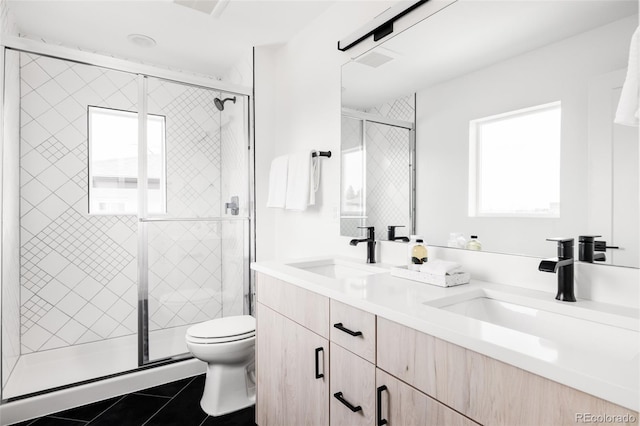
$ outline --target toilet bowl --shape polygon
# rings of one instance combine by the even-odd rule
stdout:
[[[226,317],[212,320],[191,326],[187,330],[185,338],[187,347],[196,358],[207,363],[207,370],[204,390],[201,402],[202,409],[211,416],[218,416],[236,411],[255,404],[255,335],[256,321],[252,316],[244,315]]]

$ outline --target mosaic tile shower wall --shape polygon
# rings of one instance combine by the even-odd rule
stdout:
[[[217,91],[179,84],[153,78],[149,78],[148,89],[148,113],[166,116],[166,162],[167,184],[167,216],[173,218],[216,217],[220,215],[220,170],[219,166],[221,158],[220,137],[220,115],[214,104],[214,98],[220,95]]]
[[[94,105],[130,111],[137,109],[138,88],[135,75],[24,53],[20,53],[21,84],[21,174],[20,178],[21,252],[21,353],[25,354],[131,334],[137,331],[136,307],[137,303],[136,276],[136,216],[106,216],[88,215],[87,174],[87,105]]]
[[[167,216],[173,218],[205,218],[221,216],[221,155],[220,114],[213,101],[220,93],[216,91],[149,78],[148,113],[165,115],[166,122]],[[151,331],[190,324],[222,316],[221,222],[171,222],[149,223],[148,242],[149,252],[149,319]]]

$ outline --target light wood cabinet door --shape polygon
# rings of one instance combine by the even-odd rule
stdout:
[[[376,424],[384,424],[390,426],[402,426],[406,425],[419,426],[476,426],[477,424],[468,418],[444,405],[423,393],[404,383],[380,369],[376,369]]]
[[[375,415],[375,365],[332,342],[330,342],[330,369],[331,373],[330,382],[330,422],[331,426],[373,426]]]
[[[328,340],[312,332],[260,303],[257,304],[256,359],[257,389],[256,421],[259,426],[281,426],[294,425],[325,426],[329,424],[329,387]]]
[[[256,293],[257,301],[310,330],[328,339],[329,337],[329,298],[310,291],[262,273],[257,273],[257,288]]]

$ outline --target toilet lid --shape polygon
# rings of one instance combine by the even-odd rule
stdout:
[[[194,337],[187,334],[185,338],[186,342],[204,345],[217,344],[235,342],[240,341],[244,341],[250,339],[255,339],[255,332],[249,333],[237,336],[210,338],[212,337],[204,338]]]
[[[188,328],[186,334],[191,337],[205,339],[213,339],[227,337],[235,337],[239,338],[248,337],[249,334],[255,334],[256,323],[254,317],[246,315],[234,316],[219,318],[194,325]]]

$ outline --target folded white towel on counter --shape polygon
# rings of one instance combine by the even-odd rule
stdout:
[[[313,188],[312,168],[311,166],[312,160],[311,151],[305,151],[296,153],[289,156],[286,196],[285,208],[289,210],[304,211],[310,204],[315,203],[315,192],[311,198],[311,188]]]
[[[289,157],[285,155],[277,157],[272,160],[270,171],[267,207],[276,208],[285,208],[286,203],[288,174]]]
[[[640,26],[633,34],[630,47],[628,65],[626,77],[623,86],[615,117],[614,122],[620,124],[631,126],[639,126],[640,120],[639,100],[640,94],[639,81],[640,65],[639,67],[640,57]]]
[[[422,272],[440,276],[451,275],[455,273],[462,273],[461,265],[455,262],[433,259],[425,263],[420,266],[419,270]]]

